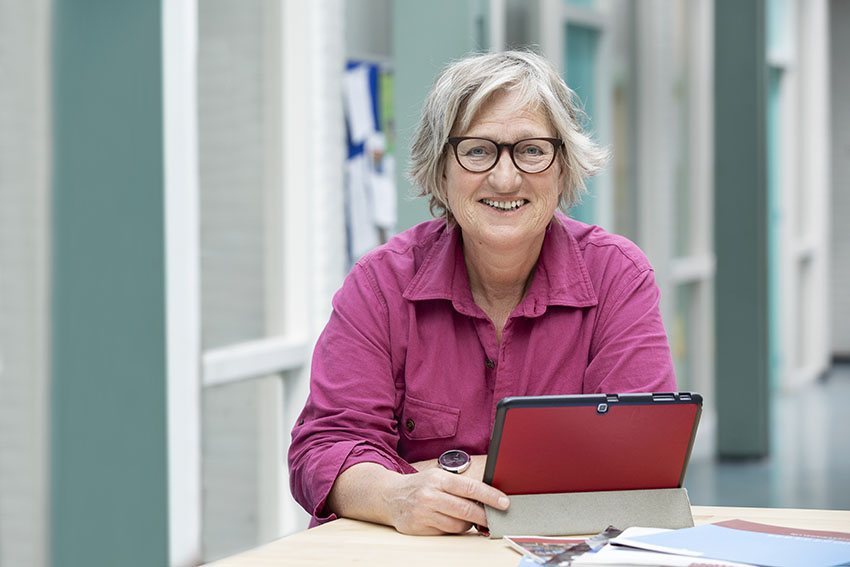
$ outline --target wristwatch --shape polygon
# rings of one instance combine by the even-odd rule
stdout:
[[[471,458],[465,451],[457,449],[445,451],[437,460],[440,467],[445,470],[452,473],[459,474],[468,469],[471,463]]]

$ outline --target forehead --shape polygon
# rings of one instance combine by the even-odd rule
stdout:
[[[551,123],[543,109],[542,105],[529,102],[521,97],[517,93],[509,91],[500,91],[488,98],[477,110],[472,116],[465,130],[462,134],[469,135],[505,134],[516,133],[524,135],[549,136],[552,130]]]

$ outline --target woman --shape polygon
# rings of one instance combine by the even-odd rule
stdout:
[[[571,92],[548,62],[530,51],[476,55],[452,64],[440,75],[428,96],[413,142],[411,176],[439,220],[427,221],[399,235],[357,262],[334,299],[332,315],[314,351],[310,397],[295,427],[289,456],[292,494],[313,516],[313,524],[343,516],[392,525],[401,532],[419,534],[456,533],[487,523],[482,504],[507,509],[508,496],[481,482],[497,402],[505,396],[676,390],[668,342],[658,308],[659,295],[651,267],[638,248],[625,239],[557,214],[575,203],[588,175],[596,173],[608,156],[581,131]],[[436,458],[452,448],[472,454],[472,466],[459,475],[439,468]]]

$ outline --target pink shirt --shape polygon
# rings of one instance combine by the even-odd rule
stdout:
[[[493,324],[472,299],[458,229],[447,230],[444,220],[430,220],[404,232],[357,262],[334,298],[332,315],[316,346],[313,357],[310,395],[293,431],[289,457],[292,496],[313,515],[313,525],[332,519],[324,504],[337,474],[364,460],[404,474],[417,472],[407,463],[435,458],[448,449],[459,448],[471,454],[486,454],[498,401],[507,396],[677,390],[669,347],[659,310],[659,293],[651,266],[639,248],[626,239],[560,215],[548,230],[528,293],[506,322],[500,345]]]

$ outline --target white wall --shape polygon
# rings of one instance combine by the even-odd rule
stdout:
[[[48,291],[50,114],[49,109],[49,0],[19,2],[0,0],[0,565],[41,567],[47,564],[48,520],[48,477],[49,397],[48,393],[49,301]]]
[[[393,4],[391,0],[349,0],[344,3],[345,15],[345,35],[346,57],[351,58],[366,58],[389,62],[392,58],[392,16]]]

